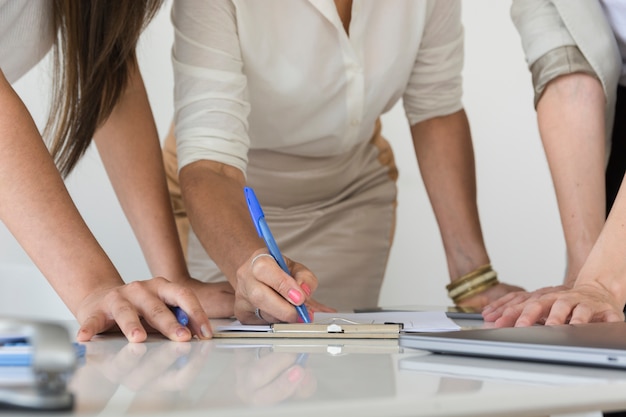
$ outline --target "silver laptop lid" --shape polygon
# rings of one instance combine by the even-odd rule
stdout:
[[[626,322],[617,323],[599,323],[575,325],[545,326],[536,326],[520,328],[476,329],[451,332],[407,334],[401,334],[399,343],[402,347],[419,349],[438,353],[556,363],[562,363],[621,368],[626,368]]]

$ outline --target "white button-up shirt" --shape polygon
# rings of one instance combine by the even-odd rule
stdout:
[[[330,156],[347,152],[357,144],[370,139],[377,118],[402,98],[410,125],[430,118],[450,114],[461,109],[463,50],[463,33],[459,0],[354,0],[348,36],[332,0],[176,0],[173,5],[172,18],[175,29],[173,60],[175,79],[176,134],[180,167],[205,158],[238,167],[245,173],[248,149],[266,149],[303,156]]]

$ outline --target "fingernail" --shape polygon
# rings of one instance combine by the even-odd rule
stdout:
[[[306,293],[307,296],[310,296],[311,294],[311,290],[309,286],[305,283],[304,282],[301,286],[302,290]]]
[[[301,293],[294,289],[290,289],[288,293],[288,296],[291,301],[297,305],[299,305],[301,304],[303,300],[302,299],[303,297]]]
[[[208,327],[206,325],[202,325],[200,329],[201,331],[202,336],[207,339],[212,337],[212,334]]]
[[[141,331],[139,329],[135,328],[131,333],[131,338],[133,342],[139,338],[141,334]]]
[[[302,378],[303,374],[302,369],[298,366],[291,368],[288,372],[288,380],[292,383],[298,382]]]
[[[177,327],[176,333],[177,337],[182,338],[188,336],[188,329],[184,327],[179,327],[178,329]]]

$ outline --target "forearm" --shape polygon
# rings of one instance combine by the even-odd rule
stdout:
[[[238,169],[212,161],[198,161],[180,169],[180,180],[183,197],[191,225],[206,251],[215,262],[231,283],[236,288],[236,271],[255,251],[265,248],[263,241],[257,235],[245,201],[243,189],[245,182],[243,174]]]
[[[136,70],[132,73],[129,85],[108,119],[96,133],[94,138],[112,184],[122,207],[139,242],[151,272],[154,276],[162,276],[172,281],[189,278],[176,228],[166,183],[160,145],[156,128],[140,72]]]
[[[575,282],[575,288],[583,285],[600,286],[620,302],[621,309],[626,301],[626,258],[623,254],[626,254],[626,186],[622,184],[611,212],[602,231],[579,274]]]
[[[72,312],[76,314],[78,306],[86,296],[99,289],[121,285],[121,279],[110,261],[88,229],[74,205],[33,121],[23,104],[0,73],[0,170],[0,218],[15,237]]]
[[[604,223],[605,203],[604,170],[605,135],[604,114],[605,99],[601,84],[595,77],[581,73],[575,73],[557,78],[548,84],[537,106],[538,121],[540,133],[550,168],[555,189],[567,248],[568,268],[565,284],[572,285],[600,233]]]
[[[484,264],[489,262],[481,230],[476,200],[476,186],[473,150],[468,122],[464,110],[450,115],[427,120],[410,127],[419,166],[440,230],[447,259],[450,278],[454,280]]]

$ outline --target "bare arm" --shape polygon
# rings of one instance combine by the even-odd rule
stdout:
[[[190,278],[179,241],[167,188],[159,140],[144,84],[139,71],[136,67],[131,76],[128,88],[108,119],[96,133],[94,139],[118,198],[139,242],[152,274],[156,276],[162,276],[173,282],[189,286],[194,289],[209,317],[233,317],[234,290],[227,284],[209,284],[199,282]]]
[[[566,243],[568,259],[568,271],[564,284],[571,287],[602,229],[605,214],[604,175],[605,133],[604,116],[605,98],[601,84],[595,77],[581,73],[575,73],[557,78],[549,84],[537,106],[537,113],[540,133],[552,175],[556,193]]]
[[[97,131],[93,138],[121,205],[139,241],[152,274],[166,277],[170,279],[189,276],[178,238],[165,181],[165,176],[157,133],[144,85],[139,70],[135,68],[131,74],[129,85],[108,119]]]
[[[411,131],[418,163],[440,230],[447,259],[450,277],[453,281],[482,265],[490,262],[483,239],[476,201],[476,187],[474,157],[469,126],[465,112],[461,110],[450,115],[429,119],[411,126]],[[481,307],[507,292],[516,289],[505,284],[500,284],[468,299],[463,305],[475,305]]]
[[[605,97],[601,84],[595,77],[582,73],[573,73],[556,78],[548,84],[537,106],[538,121],[540,133],[550,168],[555,189],[567,248],[567,271],[563,286],[543,288],[531,293],[510,294],[491,304],[484,314],[486,320],[495,321],[498,326],[527,325],[546,319],[550,311],[550,306],[562,296],[569,297],[569,293],[560,291],[572,288],[604,225],[605,205],[604,177],[605,127],[604,121]],[[565,323],[569,316],[562,313],[553,317],[552,323]]]
[[[196,298],[179,286],[157,279],[148,283],[125,286],[120,276],[85,224],[70,197],[46,147],[28,111],[0,71],[0,178],[0,217],[81,324],[78,335],[79,340],[88,340],[96,334],[118,325],[130,341],[145,340],[146,334],[139,317],[147,317],[150,324],[174,340],[188,340],[191,336],[189,330],[179,325],[164,303],[172,303],[188,309],[195,330],[199,333],[204,322],[198,312],[202,309]]]

